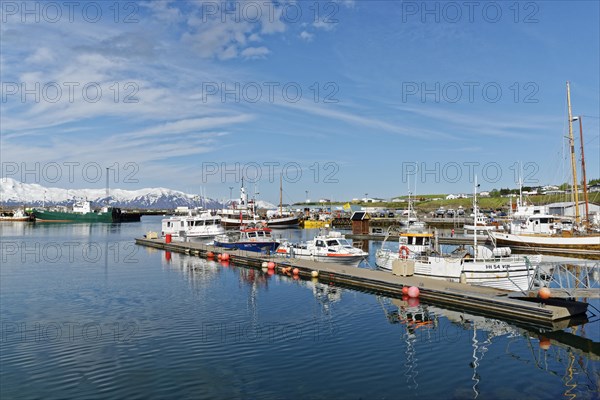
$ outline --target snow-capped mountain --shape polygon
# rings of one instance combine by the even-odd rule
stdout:
[[[0,183],[0,204],[8,206],[16,206],[23,205],[27,206],[54,205],[71,205],[75,199],[87,199],[97,206],[106,204],[106,189],[69,189],[45,187],[38,184],[22,183],[10,178],[1,178]],[[222,203],[209,198],[204,199],[199,196],[164,188],[145,188],[136,190],[111,189],[108,200],[109,204],[116,207],[127,208],[160,209],[171,209],[179,206],[217,208],[222,208]]]

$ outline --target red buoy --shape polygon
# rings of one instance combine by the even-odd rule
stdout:
[[[299,270],[298,268],[294,268],[292,271],[294,275],[298,275],[299,274]]]
[[[408,289],[408,296],[412,298],[416,298],[419,297],[420,292],[418,287],[412,286]]]
[[[267,267],[269,270],[273,270],[275,267],[275,263],[271,261],[272,262],[268,262]]]
[[[228,261],[230,259],[230,255],[227,253],[223,253],[221,259],[224,261]]]
[[[165,237],[165,243],[167,243],[167,244],[172,242],[172,235],[170,234],[166,234]]]
[[[408,286],[404,286],[402,289],[402,294],[404,295],[408,295],[408,291],[409,287]]]
[[[207,256],[207,258],[212,258],[214,257],[214,253],[211,251],[210,251],[206,254]]]

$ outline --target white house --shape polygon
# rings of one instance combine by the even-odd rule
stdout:
[[[453,194],[450,194],[446,196],[446,200],[453,200],[458,198],[459,197]]]

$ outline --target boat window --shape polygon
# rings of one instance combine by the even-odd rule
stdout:
[[[319,247],[325,247],[325,245],[323,241],[322,240],[318,240],[316,243],[316,246]]]
[[[337,240],[328,240],[327,242],[327,246],[335,246],[339,244]]]
[[[214,223],[214,221],[212,220],[206,220],[205,223],[205,225],[213,225]]]
[[[184,227],[185,225],[185,221],[182,220],[180,225],[182,226],[180,227]]]

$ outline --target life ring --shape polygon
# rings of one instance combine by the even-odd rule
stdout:
[[[400,258],[405,259],[407,259],[410,253],[410,251],[408,247],[406,246],[401,246],[399,250],[399,254]]]

